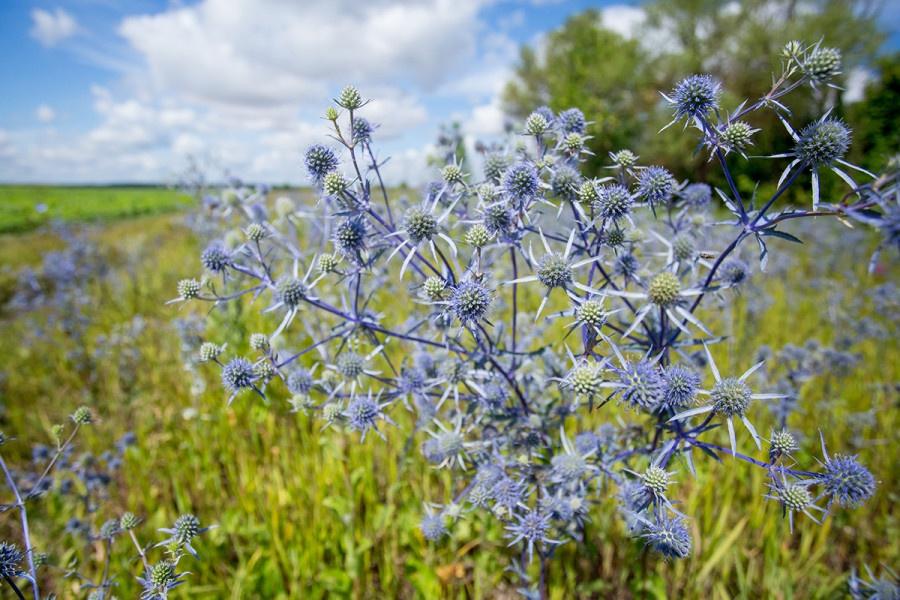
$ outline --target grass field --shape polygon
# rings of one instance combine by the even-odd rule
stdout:
[[[269,405],[243,395],[228,409],[214,369],[204,370],[206,390],[193,395],[172,321],[194,309],[165,306],[179,278],[197,271],[199,244],[176,214],[125,220],[92,228],[90,235],[112,255],[113,278],[87,285],[92,320],[83,348],[92,356],[104,343],[105,357],[79,371],[66,358],[75,343],[53,329],[34,335],[44,316],[0,320],[1,346],[3,431],[19,439],[4,446],[4,455],[26,459],[30,442],[48,442],[50,428],[81,403],[93,405],[101,420],[86,431],[81,444],[99,452],[126,429],[138,434],[97,524],[128,509],[147,519],[139,534],[144,543],[182,511],[190,511],[219,526],[197,544],[203,561],[184,563],[193,574],[177,597],[218,598],[440,598],[514,598],[510,574],[503,571],[508,550],[500,528],[474,516],[461,522],[441,545],[427,545],[418,530],[423,498],[440,499],[458,482],[428,467],[415,449],[407,454],[403,411],[393,415],[402,426],[389,430],[387,441],[331,431],[319,433],[319,424],[301,414],[290,414],[279,386]],[[900,360],[895,331],[885,341],[868,341],[854,348],[863,358],[850,378],[822,377],[804,387],[801,407],[789,423],[805,435],[802,454],[817,453],[816,428],[822,428],[830,447],[856,451],[881,482],[875,498],[857,510],[840,510],[821,527],[803,518],[792,536],[776,505],[764,501],[763,473],[742,463],[703,461],[698,479],[690,479],[680,463],[676,496],[690,520],[696,551],[685,561],[665,563],[627,536],[612,499],[592,513],[585,547],[563,546],[549,573],[551,598],[841,598],[850,567],[898,565],[900,531],[893,513],[897,500],[897,382]],[[833,314],[862,294],[866,260],[876,240],[864,240],[824,261],[824,250],[814,238],[805,248],[792,278],[770,278],[773,301],[762,309],[746,294],[733,311],[703,316],[729,330],[729,343],[717,346],[719,368],[744,370],[761,342],[774,347],[813,338],[826,344],[842,333]],[[65,538],[65,519],[83,510],[54,497],[31,510],[38,549]],[[236,306],[211,316],[231,347],[243,347],[248,333],[266,329],[256,307]],[[45,249],[59,245],[46,232],[0,236],[0,259],[12,267],[35,257],[22,257],[21,248]],[[118,597],[135,598],[139,564],[130,545],[116,545],[111,565],[119,577]],[[66,598],[84,596],[59,568],[48,569],[46,586]],[[140,314],[147,326],[118,344],[96,341]],[[753,416],[762,434],[774,421],[763,408]],[[621,411],[611,405],[592,415],[596,425]],[[835,310],[825,300],[841,287],[843,302]],[[878,417],[860,426],[855,416],[872,408]],[[100,564],[104,547],[98,543],[86,556]],[[0,518],[0,536],[8,538],[12,518]],[[56,552],[52,563],[65,566],[74,555]],[[862,296],[863,311],[870,315],[873,306]]]
[[[184,208],[192,203],[191,198],[174,190],[160,187],[82,187],[27,185],[0,185],[0,233],[27,231],[52,220],[71,221],[97,221],[132,216],[163,213]]]

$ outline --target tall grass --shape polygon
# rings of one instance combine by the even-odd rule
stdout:
[[[504,569],[506,546],[500,529],[472,515],[454,528],[454,536],[435,546],[424,541],[418,530],[422,498],[449,498],[455,481],[425,464],[404,426],[388,429],[388,440],[326,431],[302,414],[290,414],[277,384],[268,406],[255,396],[240,396],[229,409],[213,368],[206,371],[207,391],[192,397],[171,318],[188,310],[164,306],[180,276],[197,268],[198,243],[173,215],[116,222],[91,234],[116,257],[116,277],[90,286],[94,304],[92,333],[103,333],[139,314],[150,324],[133,343],[143,356],[136,373],[120,372],[115,360],[95,364],[91,373],[76,372],[63,358],[71,342],[54,332],[30,342],[30,319],[5,317],[2,323],[3,431],[19,438],[3,449],[27,457],[27,442],[48,441],[50,427],[80,403],[92,404],[101,421],[87,431],[81,445],[102,450],[104,442],[130,428],[139,442],[129,453],[102,519],[129,510],[145,517],[144,542],[150,530],[167,525],[179,512],[192,511],[204,522],[220,524],[197,546],[202,558],[185,589],[197,598],[396,598],[513,598]],[[874,499],[855,511],[840,511],[822,527],[800,518],[792,536],[775,503],[763,501],[764,473],[737,461],[705,462],[694,480],[680,462],[676,496],[691,519],[696,552],[683,561],[668,564],[648,555],[625,531],[612,500],[592,513],[585,547],[563,546],[549,573],[551,598],[831,598],[842,597],[846,575],[851,567],[898,564],[900,532],[892,508],[896,503],[898,350],[895,331],[885,342],[865,342],[854,349],[864,357],[850,378],[825,377],[805,386],[801,408],[789,423],[811,435],[821,425],[832,448],[851,448],[856,433],[846,415],[875,408],[877,417],[862,437],[882,443],[858,448],[865,463],[882,482]],[[864,290],[865,259],[875,241],[840,250],[833,264],[820,264],[822,251],[815,239],[801,252],[796,276],[766,280],[774,301],[755,317],[744,298],[731,313],[703,315],[705,320],[723,319],[732,334],[716,355],[721,369],[745,369],[759,344],[779,345],[814,338],[826,343],[837,334],[825,301],[829,288],[810,284],[829,271],[848,299]],[[62,547],[62,523],[78,509],[54,498],[31,510],[37,549]],[[245,348],[241,334],[264,330],[258,310],[236,305],[213,315],[233,336],[228,347]],[[139,565],[123,543],[113,552],[120,597],[135,597]],[[12,263],[22,247],[53,246],[45,233],[0,237],[0,256]],[[51,568],[45,586],[64,598],[78,597],[76,585]],[[626,414],[610,404],[592,415],[597,424]],[[759,407],[754,415],[761,433],[774,421]],[[9,538],[14,524],[8,514],[0,518],[0,535]],[[804,438],[802,452],[817,452],[817,437]],[[54,564],[66,565],[73,555],[56,553]],[[102,558],[99,543],[91,558]],[[400,409],[392,417],[407,418]]]

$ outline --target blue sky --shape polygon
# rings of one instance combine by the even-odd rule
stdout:
[[[382,123],[378,134],[384,152],[392,155],[391,179],[415,181],[424,178],[424,159],[440,123],[460,118],[468,138],[496,136],[502,124],[498,93],[510,73],[521,43],[538,43],[543,33],[561,24],[567,16],[591,6],[602,8],[605,25],[629,36],[644,17],[638,2],[573,0],[334,0],[319,2],[278,0],[200,0],[195,2],[72,0],[65,2],[0,2],[0,79],[5,83],[0,118],[0,181],[76,182],[171,181],[186,166],[188,155],[199,157],[216,172],[226,170],[255,181],[298,182],[304,179],[299,158],[304,148],[328,132],[319,116],[343,84],[352,82],[375,101],[366,108],[372,121]],[[887,8],[892,23],[898,10]]]

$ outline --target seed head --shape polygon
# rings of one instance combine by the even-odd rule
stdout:
[[[670,474],[663,469],[657,466],[650,466],[641,476],[641,481],[650,492],[656,496],[663,496],[670,482]]]
[[[525,122],[524,128],[524,132],[528,135],[538,136],[546,133],[549,128],[549,123],[544,115],[535,112],[529,115]]]
[[[456,164],[449,164],[444,166],[441,172],[442,179],[448,184],[452,185],[454,184],[463,183],[464,175],[460,166]]]
[[[135,514],[130,512],[125,512],[121,517],[119,521],[119,526],[121,530],[126,531],[136,528],[140,521]]]
[[[578,154],[583,150],[585,143],[585,137],[578,133],[574,132],[568,134],[563,141],[563,147],[569,154]]]
[[[250,347],[254,350],[263,352],[267,352],[270,348],[270,344],[269,339],[267,335],[262,333],[255,333],[250,336]]]
[[[466,243],[475,248],[481,248],[487,245],[490,240],[490,234],[487,228],[482,223],[476,223],[470,227],[466,233],[465,238]]]
[[[812,496],[806,487],[799,485],[787,485],[779,488],[777,492],[779,500],[786,510],[793,511],[801,511],[813,503]]]
[[[319,272],[323,274],[336,272],[339,261],[339,255],[326,253],[319,256],[317,267]]]
[[[726,416],[743,416],[751,401],[752,392],[748,386],[737,378],[732,377],[723,379],[716,383],[712,390],[711,395],[715,412]]]
[[[198,298],[201,287],[200,282],[195,279],[181,279],[177,285],[177,289],[179,297],[185,300],[189,300]]]
[[[629,168],[634,166],[637,162],[638,157],[631,150],[624,149],[611,154],[611,158],[616,165],[622,168]]]
[[[408,236],[412,242],[417,243],[431,239],[437,232],[437,221],[431,213],[419,207],[412,207],[406,212],[404,226]]]
[[[275,294],[279,302],[292,309],[298,307],[308,295],[308,288],[301,280],[290,276],[287,276],[280,279],[276,284]]]
[[[328,403],[323,406],[322,411],[322,415],[324,420],[329,423],[333,423],[341,414],[341,408],[339,404],[333,403]]]
[[[602,327],[606,322],[607,314],[603,307],[603,305],[600,301],[589,299],[582,303],[576,310],[576,318],[578,322],[598,329]]]
[[[344,193],[347,189],[348,183],[343,174],[338,171],[331,171],[324,176],[322,183],[324,192],[330,196],[338,196]]]
[[[581,177],[576,170],[568,166],[562,165],[557,168],[551,180],[552,191],[557,197],[571,201],[576,199],[581,183]]]
[[[587,180],[582,182],[582,183],[578,190],[577,195],[578,199],[581,203],[588,204],[592,206],[597,202],[599,195],[595,182],[591,180]]]
[[[496,203],[487,207],[484,212],[484,224],[490,233],[498,233],[507,231],[512,224],[512,217],[506,206],[500,203]]]
[[[343,108],[350,110],[355,110],[359,108],[364,104],[360,92],[353,85],[348,85],[342,89],[336,101],[337,104]]]
[[[677,302],[681,288],[680,281],[676,275],[668,271],[664,271],[653,278],[650,282],[647,291],[649,300],[654,304],[664,307],[671,306]]]
[[[672,240],[673,254],[676,260],[683,262],[692,259],[696,253],[696,249],[694,240],[688,233],[680,233]]]
[[[785,428],[780,431],[773,431],[771,435],[769,454],[772,461],[783,455],[789,455],[793,452],[800,449],[793,435]]]
[[[743,150],[752,143],[752,137],[755,131],[749,124],[743,121],[732,121],[721,131],[721,140],[728,149],[734,150],[739,152]]]
[[[200,533],[200,523],[198,518],[192,514],[188,513],[182,515],[177,518],[174,524],[174,534],[176,541],[182,544],[190,543],[190,541]]]
[[[255,242],[258,242],[267,237],[268,232],[265,226],[260,223],[252,223],[243,231],[248,240]]]
[[[567,259],[560,254],[552,252],[543,256],[539,262],[536,274],[540,282],[545,285],[548,289],[559,288],[564,288],[573,282],[573,274],[572,269]]]
[[[214,360],[220,356],[224,350],[223,347],[211,342],[205,342],[200,346],[199,353],[199,360],[202,362],[209,362]]]
[[[83,425],[90,424],[93,420],[93,416],[91,410],[85,406],[81,406],[72,413],[71,418],[73,422],[79,425]]]
[[[148,580],[155,586],[159,588],[165,588],[176,579],[175,568],[171,562],[167,561],[162,561],[152,566],[148,575]]]
[[[330,105],[325,112],[324,118],[329,121],[337,121],[339,114],[336,108]]]
[[[833,78],[840,73],[842,60],[841,53],[838,49],[825,47],[814,50],[802,64],[802,68],[811,81],[818,83],[827,81]]]
[[[795,154],[802,162],[813,167],[828,166],[845,155],[849,148],[851,140],[851,133],[848,127],[841,121],[837,119],[825,119],[827,120],[811,123],[800,132],[800,138],[795,147]]]
[[[441,299],[444,297],[444,293],[446,289],[446,284],[445,279],[435,276],[427,278],[423,285],[423,289],[426,296],[429,300],[436,301]]]
[[[600,393],[603,380],[602,370],[596,366],[592,364],[585,363],[577,366],[572,369],[566,377],[565,382],[570,389],[574,392],[577,397],[584,397],[591,398]]]

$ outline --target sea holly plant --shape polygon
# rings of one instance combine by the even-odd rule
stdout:
[[[840,71],[840,54],[821,46],[791,43],[769,93],[728,110],[721,105],[721,84],[709,75],[691,75],[665,95],[682,135],[691,135],[723,174],[724,188],[685,181],[627,148],[610,155],[609,176],[590,180],[581,174],[587,118],[576,107],[557,114],[540,106],[504,141],[479,146],[480,156],[466,165],[452,149],[433,180],[411,198],[389,193],[383,178],[384,161],[374,148],[378,130],[362,117],[366,101],[356,88],[345,88],[326,113],[331,142],[309,147],[304,160],[316,197],[301,203],[283,196],[271,202],[257,189],[238,183],[216,191],[230,201],[205,201],[210,239],[193,276],[177,286],[180,300],[213,305],[250,299],[282,318],[271,322],[271,334],[255,334],[244,347],[224,346],[214,333],[198,351],[210,369],[218,366],[228,402],[252,402],[287,393],[290,411],[303,410],[328,428],[370,442],[410,426],[426,462],[456,474],[444,497],[425,499],[420,534],[431,543],[444,543],[460,519],[497,519],[509,540],[511,569],[526,597],[544,597],[545,568],[560,547],[585,541],[585,525],[605,497],[614,496],[635,539],[667,560],[685,558],[692,549],[689,519],[678,500],[678,483],[694,475],[705,459],[740,462],[767,473],[767,487],[757,492],[779,505],[792,531],[800,513],[817,522],[871,498],[878,482],[856,456],[834,453],[805,456],[786,422],[790,396],[763,360],[746,370],[722,372],[713,357],[722,338],[714,315],[697,315],[706,300],[729,305],[754,273],[747,257],[758,250],[760,272],[766,269],[770,241],[778,251],[799,238],[781,228],[788,222],[827,216],[874,225],[886,236],[884,247],[896,246],[897,171],[851,179],[843,169],[851,132],[829,114],[799,132],[788,169],[759,184],[775,185],[768,197],[746,194],[731,173],[732,161],[751,160],[755,120],[759,111],[773,111],[787,123],[789,93],[804,85],[830,85]],[[775,204],[809,172],[815,182],[830,170],[850,187],[844,196],[826,202],[814,182],[813,202],[797,208]],[[766,440],[757,425],[777,403],[780,417]],[[739,443],[734,421],[745,427],[754,444]]]

